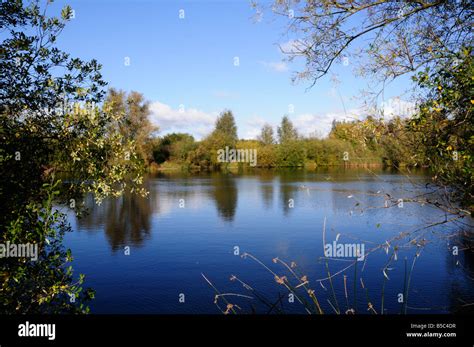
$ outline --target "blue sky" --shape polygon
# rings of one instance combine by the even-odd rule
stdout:
[[[257,23],[254,19],[255,11],[247,0],[222,1],[120,0],[82,0],[78,1],[56,1],[50,9],[50,14],[57,14],[62,6],[69,3],[75,12],[75,18],[70,21],[58,41],[61,48],[83,59],[97,59],[103,66],[103,75],[111,87],[142,92],[151,103],[152,114],[151,119],[161,127],[161,135],[173,131],[190,132],[199,139],[211,130],[216,116],[224,109],[233,110],[241,138],[254,138],[264,121],[276,126],[283,115],[288,114],[303,135],[315,131],[324,136],[333,117],[340,119],[345,117],[342,97],[346,111],[350,114],[361,104],[360,100],[353,100],[366,85],[366,81],[355,77],[351,66],[336,65],[332,70],[341,82],[335,89],[328,76],[308,91],[309,81],[292,84],[291,79],[292,72],[301,68],[300,63],[284,63],[277,43],[283,44],[290,39],[284,36],[286,20],[264,12],[262,20]],[[385,97],[401,94],[403,83],[397,82]],[[180,19],[180,10],[184,10],[185,19]],[[239,61],[239,67],[234,64],[236,56]]]

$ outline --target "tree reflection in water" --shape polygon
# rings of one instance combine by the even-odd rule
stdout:
[[[231,174],[222,174],[216,173],[211,175],[211,189],[208,195],[215,201],[216,207],[219,217],[221,217],[223,221],[228,222],[232,222],[234,219],[237,206],[238,196],[238,192],[234,178]]]
[[[145,240],[149,238],[151,225],[150,218],[153,211],[152,197],[141,197],[135,194],[126,193],[119,198],[111,198],[106,200],[100,205],[96,205],[92,196],[88,196],[85,202],[88,212],[87,214],[78,220],[79,227],[91,230],[99,230],[103,229],[113,251],[121,250],[125,246],[141,246]]]

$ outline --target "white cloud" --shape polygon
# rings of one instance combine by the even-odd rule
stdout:
[[[321,138],[326,137],[329,133],[331,129],[333,120],[340,121],[350,121],[364,119],[365,113],[360,109],[352,109],[346,112],[340,111],[329,112],[321,115],[307,113],[289,116],[290,119],[300,135],[305,137],[310,136],[315,136]],[[276,137],[278,124],[275,124],[260,117],[254,117],[253,119],[246,122],[243,139],[256,139],[260,134],[262,126],[266,123],[270,124],[273,128]]]
[[[160,134],[165,134],[173,132],[186,132],[191,134],[197,139],[201,139],[210,133],[213,129],[219,112],[206,112],[192,108],[174,109],[166,104],[156,101],[149,106],[151,111],[150,120],[160,127]],[[350,121],[363,119],[368,113],[361,108],[359,109],[354,108],[346,111],[338,110],[321,114],[317,114],[307,113],[295,115],[291,115],[290,118],[301,136],[313,136],[324,137],[328,135],[331,129],[333,120],[340,121]],[[401,100],[400,98],[392,98],[381,105],[380,110],[384,110],[384,118],[388,120],[396,116],[406,117],[413,114],[414,104],[408,101]],[[240,137],[247,139],[256,139],[260,133],[262,126],[266,123],[271,124],[274,128],[276,135],[277,124],[258,116],[254,116],[243,124],[237,120]]]
[[[294,125],[300,135],[307,136],[327,137],[331,129],[333,120],[340,121],[350,121],[364,118],[361,109],[353,109],[346,112],[343,111],[329,112],[322,115],[310,114],[300,114],[290,118]]]
[[[262,118],[257,116],[258,117],[253,117],[252,119],[247,121],[245,125],[245,130],[243,134],[243,138],[248,139],[255,139],[260,135],[261,129],[265,123],[269,123]]]
[[[286,62],[281,61],[277,62],[273,62],[261,61],[260,64],[261,64],[266,68],[267,68],[276,72],[286,72],[288,69]]]
[[[287,54],[301,54],[301,53],[306,47],[304,41],[300,40],[290,40],[279,45],[279,48],[282,53]]]
[[[362,120],[370,113],[362,108],[355,108],[344,112],[343,110],[330,112],[320,115],[307,113],[293,116],[290,118],[300,134],[304,136],[315,135],[319,137],[324,137],[328,135],[331,129],[333,120],[340,121],[345,121]],[[394,118],[395,116],[406,117],[413,115],[415,108],[415,104],[411,102],[403,100],[399,98],[392,98],[382,104],[379,111],[382,112],[383,118],[387,120]]]
[[[187,108],[183,105],[175,109],[166,104],[157,101],[150,103],[150,109],[151,113],[149,117],[151,122],[160,127],[160,134],[165,134],[173,132],[187,132],[199,139],[205,136],[212,131],[218,114],[217,112],[209,113],[192,108]]]
[[[398,116],[403,118],[412,116],[416,112],[416,107],[415,103],[408,101],[403,100],[398,97],[395,97],[381,103],[380,109],[380,113],[383,118],[388,120]]]
[[[246,124],[250,126],[262,127],[266,122],[264,118],[257,116],[255,116],[251,118],[253,119],[247,121]]]
[[[324,137],[328,135],[331,129],[333,120],[340,121],[345,121],[362,120],[370,113],[362,108],[356,108],[346,111],[348,112],[340,111],[329,112],[322,115],[312,114],[302,114],[291,117],[292,121],[299,133],[304,136],[313,135],[320,137]],[[395,116],[406,117],[413,115],[415,108],[415,104],[411,102],[402,100],[399,98],[392,98],[382,104],[379,111],[381,111],[384,119],[388,120],[394,118]]]
[[[257,139],[260,134],[261,130],[262,129],[254,127],[252,128],[247,128],[244,134],[243,138],[246,139]]]

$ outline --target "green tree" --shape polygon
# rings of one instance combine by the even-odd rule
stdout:
[[[303,166],[306,156],[305,151],[300,141],[294,140],[286,140],[284,143],[279,145],[277,151],[277,165],[283,167],[294,167]]]
[[[84,276],[80,275],[77,279],[74,279],[72,266],[67,264],[73,260],[71,252],[63,247],[62,242],[65,233],[71,230],[65,215],[54,209],[53,202],[59,192],[57,181],[54,185],[46,184],[40,189],[45,200],[39,203],[30,202],[14,220],[2,230],[1,243],[8,241],[15,244],[22,244],[29,243],[38,245],[38,256],[36,260],[25,261],[21,258],[3,258],[0,267],[0,314],[25,313],[31,314],[48,313],[86,313],[90,310],[85,304],[94,297],[94,291],[89,288],[83,288]],[[73,296],[77,304],[70,303]]]
[[[277,132],[278,134],[279,142],[280,144],[284,144],[288,142],[289,141],[293,141],[297,139],[298,135],[297,131],[294,127],[293,123],[289,120],[288,116],[284,116],[282,119],[281,124],[278,128]]]
[[[170,150],[170,155],[171,159],[180,162],[185,162],[187,158],[189,152],[194,150],[197,146],[193,136],[188,134],[179,134],[181,135],[175,142],[171,143]]]
[[[223,166],[227,166],[227,163],[220,163],[218,160],[218,150],[223,149],[227,146],[234,149],[238,141],[237,128],[234,117],[231,111],[226,110],[222,112],[216,121],[215,128],[210,135],[205,138],[199,143],[197,148],[189,156],[189,161],[192,166],[196,166],[204,168],[210,168],[219,169]]]
[[[133,141],[137,153],[140,157],[146,166],[153,160],[152,139],[152,135],[159,129],[153,125],[148,118],[150,114],[149,106],[149,102],[144,100],[143,94],[133,91],[128,94],[123,91],[111,88],[109,91],[105,101],[105,107],[110,107],[111,112],[121,115],[122,121],[118,123],[119,131],[123,138],[124,142],[129,141]]]
[[[134,142],[125,140],[117,129],[124,116],[99,105],[105,94],[105,85],[100,72],[101,66],[94,60],[87,62],[71,57],[56,46],[56,40],[73,12],[70,7],[63,8],[60,18],[45,16],[47,4],[42,8],[37,0],[25,4],[21,1],[1,1],[0,6],[0,25],[3,40],[0,46],[0,177],[0,231],[0,243],[12,242],[38,244],[41,253],[40,260],[36,262],[18,258],[0,262],[0,305],[3,313],[88,312],[82,301],[92,296],[77,296],[76,303],[70,302],[70,295],[78,294],[82,289],[82,276],[77,283],[73,279],[72,270],[67,267],[72,257],[62,244],[62,235],[69,230],[63,215],[52,208],[53,203],[67,202],[68,206],[80,209],[80,196],[87,192],[93,193],[98,202],[107,196],[121,194],[126,187],[134,192],[146,193],[141,186],[140,160],[134,151]],[[57,177],[66,174],[68,179],[61,184]]]
[[[160,164],[166,161],[170,160],[174,160],[179,162],[183,162],[187,160],[188,155],[191,151],[195,150],[197,146],[194,140],[194,137],[188,134],[182,133],[172,133],[166,135],[162,138],[158,140],[154,147],[153,152],[154,160]]]
[[[259,148],[258,149],[258,165],[256,166],[267,168],[269,168],[277,166],[277,160],[276,145],[266,145]]]
[[[262,127],[260,137],[259,135],[258,140],[262,142],[265,145],[269,145],[274,144],[275,140],[274,139],[274,135],[273,128],[270,124],[266,124]]]
[[[433,180],[443,186],[447,185],[455,189],[450,199],[460,202],[462,206],[468,207],[472,214],[474,207],[473,166],[474,140],[473,110],[474,100],[474,67],[471,47],[460,50],[457,56],[446,65],[433,71],[427,70],[419,73],[415,79],[424,92],[423,101],[416,116],[411,123],[411,130],[417,134],[416,140],[421,141],[425,148],[429,166],[433,172]]]
[[[237,130],[237,126],[236,126],[234,117],[231,111],[227,110],[222,112],[218,118],[215,125],[215,129],[212,134],[220,134],[226,138],[226,144],[230,146],[234,146],[238,139]]]

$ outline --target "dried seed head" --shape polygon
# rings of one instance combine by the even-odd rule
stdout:
[[[282,277],[275,276],[275,281],[279,284],[284,284],[287,279],[286,276],[282,276]]]

